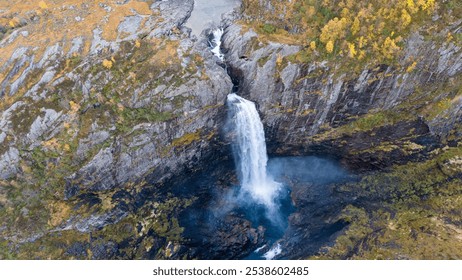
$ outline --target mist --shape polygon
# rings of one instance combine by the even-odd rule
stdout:
[[[318,185],[330,184],[340,182],[349,179],[351,175],[338,163],[332,160],[314,156],[306,156],[304,157],[281,157],[271,158],[268,163],[268,172],[276,181],[283,182],[286,184],[299,183],[310,183]]]

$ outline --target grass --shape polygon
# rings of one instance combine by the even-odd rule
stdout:
[[[201,130],[199,130],[192,133],[187,133],[182,136],[182,137],[174,139],[172,142],[172,146],[177,147],[182,147],[190,145],[192,143],[201,139]]]
[[[318,255],[311,257],[316,259],[462,259],[462,229],[461,225],[462,219],[462,189],[461,170],[448,176],[443,167],[449,160],[462,156],[462,147],[457,147],[439,149],[434,152],[430,159],[424,162],[410,163],[392,168],[389,172],[366,175],[359,183],[340,186],[341,191],[354,193],[359,196],[356,205],[346,206],[336,219],[349,223],[347,229],[336,238],[335,244],[322,249]]]

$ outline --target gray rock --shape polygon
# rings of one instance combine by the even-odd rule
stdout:
[[[6,61],[2,67],[0,67],[0,71],[2,72],[12,65],[12,67],[6,75],[6,76],[0,84],[0,97],[6,94],[6,88],[12,83],[14,78],[26,64],[30,59],[26,54],[29,49],[25,47],[22,47],[15,50],[10,59]],[[11,88],[10,91],[11,94]]]
[[[390,67],[382,66],[374,70],[365,69],[357,78],[330,75],[325,63],[299,64],[288,63],[283,69],[277,65],[276,60],[298,51],[298,47],[270,43],[266,45],[256,43],[256,34],[251,29],[243,34],[239,25],[230,22],[225,30],[223,44],[227,52],[226,58],[231,68],[230,73],[240,81],[240,94],[249,99],[256,102],[263,118],[269,142],[282,143],[286,146],[294,145],[294,150],[302,150],[310,146],[310,136],[316,135],[322,127],[336,127],[345,124],[366,113],[394,109],[407,100],[417,87],[431,86],[435,81],[446,81],[462,73],[461,49],[453,44],[444,44],[440,47],[429,41],[424,40],[420,35],[414,34],[408,39],[404,50],[405,60],[411,61],[416,57],[422,58],[415,68],[421,70],[403,74]],[[458,106],[452,106],[444,116],[452,120],[443,124],[442,118],[431,123],[432,131],[439,136],[449,133],[460,118]],[[435,69],[434,72],[423,69]]]
[[[2,144],[6,137],[6,133],[2,131],[0,134],[0,144]]]
[[[18,172],[20,157],[19,152],[16,148],[12,147],[6,152],[6,153],[0,156],[0,179],[4,180],[8,179],[13,176]]]
[[[85,159],[87,154],[89,150],[95,147],[100,144],[104,143],[110,136],[109,132],[105,131],[96,131],[92,133],[91,133],[87,138],[79,140],[79,145],[77,149],[76,154],[81,160]]]
[[[24,83],[26,79],[30,72],[34,69],[35,66],[34,61],[35,57],[33,54],[30,58],[27,56],[24,57],[29,58],[29,65],[14,82],[11,83],[10,88],[10,95],[14,95]]]
[[[68,56],[72,56],[73,54],[77,54],[81,52],[83,46],[84,40],[84,38],[80,36],[81,37],[77,37],[73,39],[72,40],[72,45],[68,53]]]
[[[169,0],[167,1],[155,1],[152,5],[150,9],[157,10],[161,13],[164,20],[161,22],[159,22],[155,29],[152,30],[149,36],[152,37],[158,37],[166,35],[168,36],[172,34],[172,30],[175,28],[180,28],[183,24],[189,17],[193,9],[194,4],[194,0]]]
[[[78,185],[82,188],[90,188],[94,191],[101,191],[110,189],[114,187],[116,183],[114,164],[114,152],[112,148],[105,148],[107,149],[100,150],[98,154],[96,154],[92,160],[77,172],[71,176],[70,180],[71,180],[73,185]]]
[[[137,33],[140,27],[143,20],[143,17],[139,15],[136,15],[132,16],[126,17],[124,21],[120,23],[117,29],[119,34],[124,34],[125,36],[124,40],[125,39],[136,39]]]
[[[31,143],[31,148],[35,147],[40,144],[36,140],[47,140],[51,138],[58,133],[61,129],[57,124],[61,123],[62,112],[59,113],[52,109],[44,109],[41,111],[45,113],[44,117],[38,116],[32,124],[28,134],[26,136],[27,142]]]
[[[51,232],[55,232],[71,230],[76,230],[80,232],[88,232],[101,229],[105,226],[109,224],[113,224],[118,222],[124,218],[129,214],[117,208],[105,213],[100,215],[94,214],[86,218],[74,217],[65,222],[65,224],[51,231]]]
[[[93,30],[93,38],[90,49],[90,53],[94,55],[101,53],[103,49],[108,48],[114,51],[118,50],[118,45],[114,42],[109,42],[103,39],[102,36],[102,30],[98,28],[97,28]]]
[[[38,62],[36,67],[42,69],[52,65],[55,66],[59,59],[62,55],[62,48],[59,43],[54,45],[49,47],[48,47],[44,53],[40,61]]]
[[[34,100],[45,99],[46,97],[46,93],[47,93],[44,89],[41,94],[38,97],[37,94],[38,90],[44,85],[49,83],[53,79],[55,75],[55,71],[53,70],[47,70],[39,81],[39,82],[34,85],[25,95],[25,96],[34,98]]]

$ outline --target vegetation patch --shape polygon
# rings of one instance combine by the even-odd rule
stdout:
[[[172,146],[176,147],[180,147],[189,145],[194,142],[197,141],[201,140],[201,130],[199,130],[192,133],[187,133],[181,137],[179,138],[174,139],[172,142]]]
[[[416,163],[411,163],[393,167],[389,172],[373,174],[366,176],[358,183],[341,186],[339,190],[343,192],[352,192],[359,196],[355,205],[348,205],[337,218],[350,224],[347,228],[336,240],[334,245],[321,249],[319,254],[312,258],[320,259],[461,259],[462,245],[462,214],[461,210],[462,192],[462,169],[448,175],[443,166],[450,164],[456,164],[462,153],[462,147],[446,148],[435,150],[428,161]]]
[[[439,4],[432,0],[395,0],[386,2],[380,1],[368,1],[336,0],[332,1],[310,0],[283,2],[272,0],[265,1],[251,0],[243,0],[244,19],[243,24],[247,30],[251,27],[259,33],[263,41],[267,40],[281,43],[301,45],[303,49],[292,58],[302,63],[321,60],[341,60],[342,64],[346,64],[345,70],[358,72],[366,65],[388,64],[399,65],[398,57],[400,56],[404,40],[412,30],[426,25],[436,12],[443,14],[449,8],[448,4]],[[451,4],[454,11],[458,9],[459,4]],[[441,22],[447,23],[450,19],[442,19]]]

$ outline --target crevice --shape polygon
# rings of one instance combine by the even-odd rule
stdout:
[[[238,94],[239,96],[243,92],[242,87],[243,82],[244,78],[243,75],[243,71],[240,69],[233,67],[227,63],[226,64],[226,68],[228,76],[230,77],[233,84],[232,92]]]

